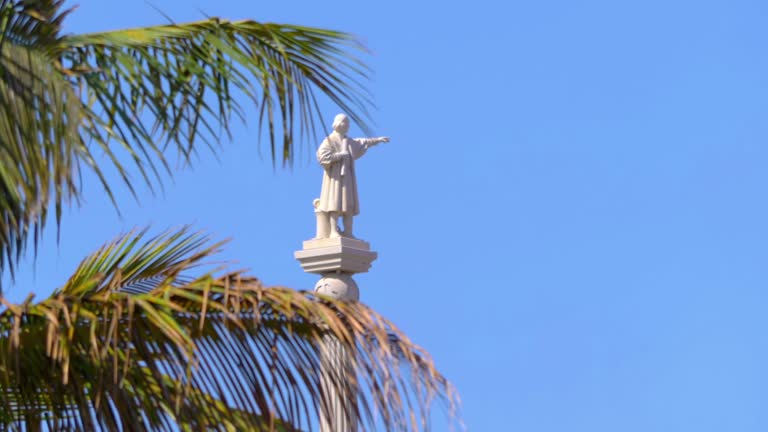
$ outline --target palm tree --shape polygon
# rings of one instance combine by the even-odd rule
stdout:
[[[434,367],[427,353],[410,342],[394,325],[362,304],[347,304],[281,287],[266,288],[248,274],[204,266],[221,245],[186,228],[150,237],[145,230],[123,234],[84,260],[67,282],[44,301],[11,304],[0,295],[0,424],[4,429],[35,430],[156,429],[292,430],[309,428],[317,414],[331,404],[318,370],[324,340],[332,338],[349,353],[350,371],[329,377],[339,392],[354,388],[357,398],[342,410],[346,421],[373,428],[415,430],[426,425],[432,400],[439,399],[453,410],[457,398],[451,386]],[[170,172],[168,158],[174,156],[189,164],[201,144],[217,152],[220,135],[229,135],[232,114],[243,118],[238,98],[250,101],[260,110],[259,129],[266,126],[272,162],[291,163],[297,137],[312,137],[318,113],[315,92],[320,92],[365,126],[370,104],[364,85],[366,67],[352,52],[361,49],[349,34],[322,29],[211,18],[196,22],[78,35],[62,35],[61,27],[68,14],[60,0],[0,0],[0,271],[14,271],[30,243],[36,248],[52,207],[56,224],[61,224],[62,208],[82,197],[81,172],[92,170],[112,200],[114,183],[97,155],[104,155],[129,190],[136,191],[124,159],[128,158],[147,186],[156,189]]]

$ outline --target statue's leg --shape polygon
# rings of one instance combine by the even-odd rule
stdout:
[[[349,214],[344,214],[343,216],[344,230],[343,235],[346,237],[354,238],[353,233],[353,216]]]
[[[326,214],[330,215],[329,216],[330,233],[329,238],[335,238],[340,236],[340,233],[338,231],[337,221],[338,217],[338,213],[330,212]]]

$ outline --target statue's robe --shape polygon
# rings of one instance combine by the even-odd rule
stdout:
[[[317,158],[324,170],[319,204],[317,210],[325,212],[332,212],[347,215],[359,215],[359,203],[356,180],[354,161],[364,155],[368,148],[377,142],[375,138],[360,138],[354,139],[333,133],[324,139],[317,151]],[[339,153],[345,151],[349,152],[349,156],[340,157]]]

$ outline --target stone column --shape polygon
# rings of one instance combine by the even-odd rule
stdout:
[[[294,255],[301,265],[305,272],[318,274],[322,278],[315,284],[315,292],[344,301],[359,301],[359,292],[356,282],[351,278],[354,273],[367,272],[377,255],[365,241],[344,237],[307,240],[303,242],[303,250],[296,251]],[[324,339],[320,368],[322,388],[330,398],[330,406],[320,406],[320,432],[356,432],[355,418],[357,395],[356,377],[352,376],[354,369],[344,347],[336,340],[329,336]],[[347,424],[346,418],[353,419],[353,424]]]

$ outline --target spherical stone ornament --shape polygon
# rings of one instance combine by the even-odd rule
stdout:
[[[350,275],[341,273],[339,274],[334,273],[325,275],[315,284],[315,292],[337,299],[349,301],[355,301],[359,300],[359,291],[357,285]]]

